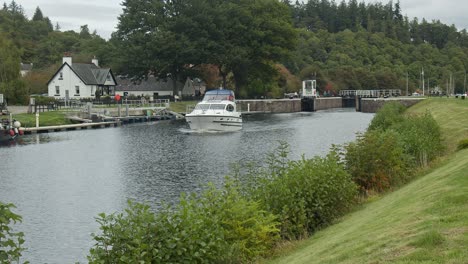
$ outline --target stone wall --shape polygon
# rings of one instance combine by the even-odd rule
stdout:
[[[396,101],[401,103],[407,107],[409,107],[419,102],[425,98],[362,98],[361,101],[361,112],[366,113],[376,113],[385,103],[392,102]]]
[[[323,110],[334,108],[339,108],[343,107],[343,101],[341,97],[318,97],[320,98],[316,98],[314,104],[314,111]]]
[[[301,99],[267,99],[265,100],[238,100],[237,103],[238,111],[246,112],[248,111],[253,112],[276,113],[282,113],[301,112]]]

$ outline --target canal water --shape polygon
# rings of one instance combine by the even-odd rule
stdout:
[[[15,212],[23,216],[23,223],[14,227],[25,233],[27,249],[22,260],[28,260],[32,263],[86,263],[86,256],[93,243],[90,234],[99,230],[94,218],[101,212],[110,213],[123,210],[128,199],[149,203],[156,211],[163,201],[172,202],[177,200],[181,192],[197,191],[208,182],[220,183],[229,172],[230,164],[246,161],[261,160],[279,145],[277,141],[286,141],[291,146],[291,159],[299,159],[303,153],[306,158],[327,153],[331,145],[345,143],[355,139],[355,134],[366,129],[373,115],[355,112],[351,109],[337,109],[321,112],[245,116],[243,131],[229,133],[192,133],[184,121],[164,121],[153,123],[143,123],[114,128],[74,131],[25,136],[14,144],[0,145],[0,201],[17,205]]]

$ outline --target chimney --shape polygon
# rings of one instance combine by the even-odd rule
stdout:
[[[95,56],[92,60],[92,63],[98,67],[99,67],[98,58],[97,60]]]
[[[72,58],[70,53],[66,52],[65,54],[64,52],[63,63],[64,64],[66,63],[71,66],[72,64]]]

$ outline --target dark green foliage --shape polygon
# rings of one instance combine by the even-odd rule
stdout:
[[[48,97],[44,96],[38,96],[33,98],[35,98],[35,104],[38,105],[46,105],[52,103],[54,103],[56,101],[55,98]]]
[[[398,102],[390,102],[385,104],[382,108],[378,110],[371,122],[368,129],[371,130],[380,130],[384,131],[388,129],[393,125],[402,122],[404,118],[403,113],[407,108]]]
[[[405,149],[400,138],[398,133],[390,130],[386,131],[373,131],[371,130],[363,135],[359,135],[356,141],[345,145],[344,148],[346,152],[344,158],[347,171],[351,174],[353,179],[360,187],[362,192],[373,191],[379,192],[387,190],[391,187],[402,184],[407,180],[412,158],[405,153]]]
[[[468,148],[468,139],[463,139],[465,140],[461,140],[458,144],[457,149],[460,150]]]
[[[138,263],[142,261],[149,263],[239,263],[248,261],[267,252],[276,240],[278,232],[276,221],[272,214],[262,211],[257,203],[249,201],[242,197],[233,183],[228,178],[226,184],[220,191],[211,186],[199,196],[192,195],[188,197],[183,196],[178,205],[164,209],[156,215],[150,211],[148,206],[131,203],[125,214],[102,215],[96,220],[100,223],[102,234],[93,236],[97,244],[90,250],[89,263]]]
[[[3,264],[18,263],[24,249],[22,246],[25,242],[24,238],[24,234],[21,232],[14,232],[11,225],[18,222],[21,222],[22,218],[18,215],[12,212],[11,209],[16,207],[12,204],[5,204],[0,201],[0,263]]]
[[[353,203],[357,188],[350,176],[341,165],[337,156],[333,153],[323,157],[315,157],[309,160],[303,159],[299,161],[290,161],[286,159],[287,147],[284,143],[269,157],[270,165],[263,169],[249,170],[243,174],[238,174],[245,187],[245,195],[259,201],[266,210],[278,216],[280,224],[281,236],[286,239],[297,239],[306,237],[318,229],[329,224],[335,219],[345,213]]]

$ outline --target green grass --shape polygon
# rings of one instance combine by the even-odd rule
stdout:
[[[179,113],[185,113],[188,105],[189,107],[190,105],[194,106],[199,102],[195,101],[180,101],[178,102],[172,102],[171,101],[169,110]]]
[[[71,124],[70,120],[66,118],[66,112],[56,111],[51,111],[49,112],[44,112],[40,113],[40,126],[49,126],[64,125]],[[16,114],[12,117],[22,123],[22,127],[35,127],[36,118],[34,114]],[[180,102],[170,102],[170,110],[180,113],[185,113],[188,105],[193,105],[194,107],[197,103],[197,101],[184,101]],[[4,116],[0,119],[8,119],[8,116]]]
[[[52,111],[48,112],[41,112],[40,115],[40,126],[49,126],[62,125],[71,124],[70,120],[66,118],[66,114],[65,112],[55,111]],[[35,127],[36,123],[36,118],[35,114],[14,114],[13,118],[21,122],[22,127]],[[3,117],[3,119],[8,119],[8,117]]]
[[[432,99],[432,98],[423,101],[410,108],[410,113],[424,113],[429,111],[442,128],[442,133],[444,137],[444,141],[447,146],[449,153],[454,151],[457,147],[458,142],[464,139],[468,139],[468,100],[464,100],[452,98],[438,98]]]
[[[429,110],[441,126],[445,141],[451,154],[424,175],[398,190],[383,196],[374,198],[343,218],[337,223],[313,235],[310,239],[299,242],[285,249],[279,249],[276,258],[263,261],[270,263],[468,263],[468,148],[454,153],[458,140],[467,137],[468,121],[468,102],[454,99],[430,99],[413,107],[408,111],[419,113]]]

